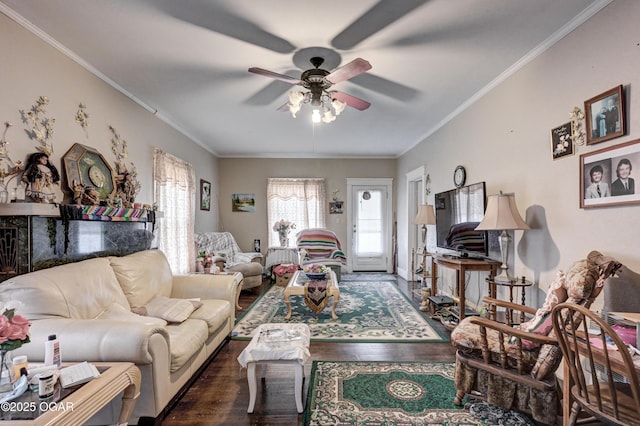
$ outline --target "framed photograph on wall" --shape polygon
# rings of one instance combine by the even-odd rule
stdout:
[[[343,201],[333,201],[329,203],[329,213],[332,214],[342,214],[343,212]]]
[[[568,122],[551,130],[552,156],[554,160],[574,153],[572,135],[572,122]]]
[[[585,105],[587,145],[595,144],[615,138],[624,135],[626,130],[625,125],[625,114],[622,84],[585,101]]]
[[[209,211],[211,203],[211,183],[205,180],[201,179],[200,182],[200,210],[204,210]]]
[[[640,139],[580,155],[580,208],[586,208],[632,204],[640,204],[640,191],[635,191],[634,167],[640,170]]]

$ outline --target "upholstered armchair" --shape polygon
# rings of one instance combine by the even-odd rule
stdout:
[[[242,289],[248,289],[262,285],[262,277],[263,269],[261,261],[263,254],[256,252],[242,252],[231,233],[227,232],[207,232],[195,235],[196,253],[212,254],[215,263],[220,266],[222,270],[230,272],[241,272],[244,276]]]
[[[592,250],[586,259],[575,262],[566,273],[559,271],[550,288],[543,307],[537,309],[488,297],[483,298],[491,317],[468,317],[461,321],[451,334],[451,340],[456,349],[455,385],[457,392],[454,403],[461,406],[464,395],[470,395],[506,409],[512,408],[529,413],[539,423],[554,424],[559,411],[560,391],[555,374],[562,359],[562,355],[552,329],[551,312],[554,306],[563,302],[571,302],[588,308],[600,293],[605,279],[614,274],[621,265],[612,259]],[[495,311],[500,309],[513,311],[512,318],[518,318],[521,311],[531,319],[519,325],[513,326],[496,321]]]
[[[340,242],[335,233],[327,229],[315,228],[308,228],[300,231],[297,235],[296,243],[299,253],[299,261],[301,266],[313,263],[318,263],[323,264],[329,267],[335,272],[339,281],[340,273],[342,266],[346,266],[346,255],[342,250]]]

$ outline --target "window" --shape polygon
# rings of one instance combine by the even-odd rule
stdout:
[[[189,272],[195,264],[194,224],[195,220],[195,196],[196,190],[194,169],[192,165],[159,149],[154,149],[154,197],[159,211],[163,213],[163,217],[158,220],[158,246],[165,254],[169,262],[173,274],[183,274]]]
[[[278,233],[272,229],[276,221],[283,219],[288,220],[295,224],[294,236],[300,229],[315,228],[325,228],[325,213],[326,199],[325,180],[321,178],[299,178],[295,179],[283,178],[269,178],[267,192],[269,235],[269,246],[279,246],[279,240]]]

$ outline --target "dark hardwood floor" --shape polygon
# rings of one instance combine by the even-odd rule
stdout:
[[[293,392],[294,372],[289,367],[272,365],[267,369],[266,380],[259,384],[254,413],[249,415],[246,411],[249,399],[249,394],[246,376],[246,369],[242,369],[236,359],[248,342],[231,340],[221,350],[203,373],[170,411],[163,421],[163,425],[291,425],[301,424],[302,414],[297,414]],[[432,361],[454,361],[455,353],[450,343],[403,343],[397,344],[375,343],[342,343],[312,342],[310,348],[312,357],[305,365],[305,373],[308,378],[313,360]],[[265,281],[262,286],[241,293],[240,305],[246,308],[268,287],[269,282]],[[398,285],[419,307],[420,299],[414,290],[421,283],[407,282],[398,277]],[[435,326],[447,336],[449,332],[440,324],[434,322]],[[303,401],[306,401],[307,380],[303,386]],[[237,311],[235,315],[240,316],[242,311]]]

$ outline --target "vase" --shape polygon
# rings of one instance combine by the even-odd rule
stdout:
[[[12,359],[11,352],[6,350],[0,350],[0,393],[11,391],[13,387],[11,380],[11,375]]]
[[[279,239],[281,248],[282,247],[288,247],[289,243],[289,241],[288,234],[284,233],[279,233]]]

